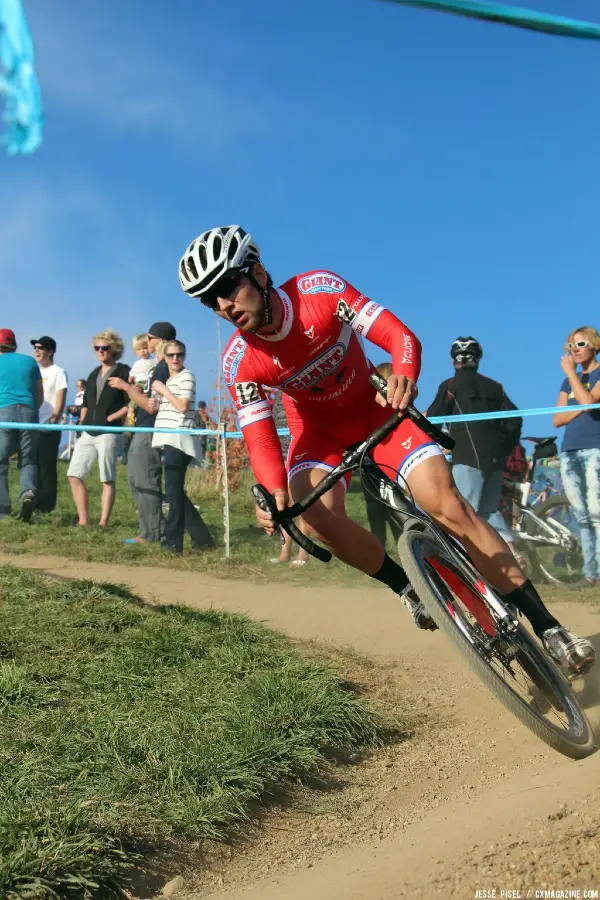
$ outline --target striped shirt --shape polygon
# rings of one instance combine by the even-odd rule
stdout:
[[[192,429],[196,428],[195,413],[195,400],[196,388],[195,377],[191,371],[185,368],[167,380],[166,387],[177,399],[187,399],[191,402],[187,411],[183,413],[176,409],[166,396],[160,395],[160,404],[155,423],[155,428],[177,428]],[[152,443],[153,447],[172,446],[197,459],[201,460],[201,441],[191,435],[154,433]]]

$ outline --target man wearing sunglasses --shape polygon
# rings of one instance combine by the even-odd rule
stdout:
[[[110,385],[109,380],[114,376],[127,380],[130,370],[129,366],[119,362],[124,352],[124,344],[120,336],[109,329],[95,336],[92,345],[99,365],[88,375],[81,412],[80,423],[84,425],[103,426],[121,426],[128,412],[128,399],[126,394]],[[99,523],[100,527],[107,527],[115,498],[116,490],[117,433],[85,430],[77,442],[67,473],[78,514],[78,525],[84,527],[90,526],[87,486],[85,480],[91,473],[94,463],[98,461],[99,475],[102,486],[101,513]]]
[[[250,235],[237,225],[209,229],[192,242],[179,262],[180,287],[238,329],[224,351],[223,374],[235,402],[255,476],[275,497],[279,509],[307,494],[323,476],[340,462],[344,450],[387,420],[390,411],[377,404],[369,379],[373,367],[365,355],[360,337],[367,338],[392,356],[393,373],[388,380],[387,404],[401,413],[417,395],[416,383],[420,369],[420,341],[393,313],[359,292],[340,276],[327,270],[311,271],[291,278],[276,289],[261,260],[259,249]],[[514,606],[525,614],[550,654],[563,666],[583,671],[594,663],[592,644],[565,631],[545,607],[531,582],[525,579],[508,547],[490,525],[479,517],[454,487],[449,468],[440,448],[407,419],[373,451],[374,461],[406,482],[417,504],[463,544],[478,569]],[[346,516],[343,484],[339,483],[304,514],[305,522],[327,548],[343,561],[388,586],[403,598],[419,627],[430,628],[434,625],[410,586],[404,570],[388,556],[377,538]],[[292,439],[286,468],[265,390],[265,386],[282,389]],[[273,517],[257,508],[257,519],[270,535],[274,530]]]

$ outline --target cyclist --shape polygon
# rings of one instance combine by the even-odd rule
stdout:
[[[192,242],[179,262],[180,287],[237,328],[223,355],[223,377],[234,399],[256,479],[274,494],[278,510],[307,494],[323,475],[340,463],[343,452],[388,418],[390,412],[375,403],[369,377],[373,367],[365,355],[360,336],[367,338],[392,356],[393,373],[388,380],[387,402],[399,415],[417,395],[416,383],[420,369],[420,343],[413,333],[387,309],[362,294],[334,272],[319,270],[294,276],[277,289],[261,261],[259,249],[251,235],[236,225],[208,229]],[[372,453],[375,462],[406,482],[415,500],[442,528],[462,542],[477,569],[504,597],[527,617],[552,659],[569,670],[583,672],[594,663],[594,649],[590,642],[567,631],[548,611],[530,581],[525,580],[510,550],[489,524],[478,517],[453,484],[442,450],[407,418]],[[303,515],[305,523],[335,556],[389,587],[403,598],[419,628],[436,627],[411,588],[404,570],[387,555],[379,540],[345,514],[344,483],[338,483]],[[282,389],[292,439],[286,469],[264,386]],[[257,508],[257,520],[270,535],[274,533],[273,517]]]

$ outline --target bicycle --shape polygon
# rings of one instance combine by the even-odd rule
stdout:
[[[304,512],[348,473],[358,469],[365,488],[389,508],[402,533],[398,542],[399,557],[413,588],[440,630],[451,640],[463,659],[511,713],[542,740],[559,752],[574,759],[585,758],[597,749],[589,723],[567,680],[536,640],[517,619],[515,611],[507,607],[475,568],[460,543],[448,535],[425,513],[416,506],[408,489],[391,480],[372,460],[368,453],[399,425],[402,419],[395,411],[390,418],[359,444],[347,450],[341,463],[325,476],[306,497],[281,512],[277,510],[274,498],[261,484],[254,485],[252,491],[258,506],[271,514],[278,530],[283,529],[311,555],[324,562],[331,561],[331,553],[300,532],[293,520]],[[425,434],[450,451],[455,442],[410,405],[404,412]],[[370,381],[385,397],[386,381],[374,373]]]
[[[576,520],[573,510],[564,494],[552,495],[554,487],[550,479],[546,479],[541,491],[531,500],[531,493],[538,461],[558,455],[554,437],[546,438],[527,437],[522,439],[534,443],[534,451],[526,480],[522,482],[504,481],[503,493],[511,505],[512,523],[516,551],[525,561],[533,579],[559,585],[576,586],[583,583],[583,559]]]

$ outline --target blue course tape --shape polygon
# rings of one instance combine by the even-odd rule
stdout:
[[[148,433],[187,434],[195,437],[204,436],[217,437],[221,434],[217,430],[203,429],[187,429],[111,426],[102,426],[66,424],[12,423],[0,422],[0,429],[64,431],[112,433]],[[482,421],[545,415],[552,415],[560,412],[573,411],[574,407],[547,407],[522,410],[513,410],[445,416],[428,417],[433,424],[454,424],[464,422]],[[596,404],[577,405],[577,411],[600,410],[600,403]],[[243,436],[241,431],[223,433],[226,438],[238,439]],[[289,429],[277,429],[277,433],[282,436],[290,435]]]
[[[574,38],[600,40],[600,25],[551,14],[541,13],[528,9],[497,3],[476,2],[476,0],[386,0],[402,5],[429,9],[471,18],[486,20],[524,29]]]

